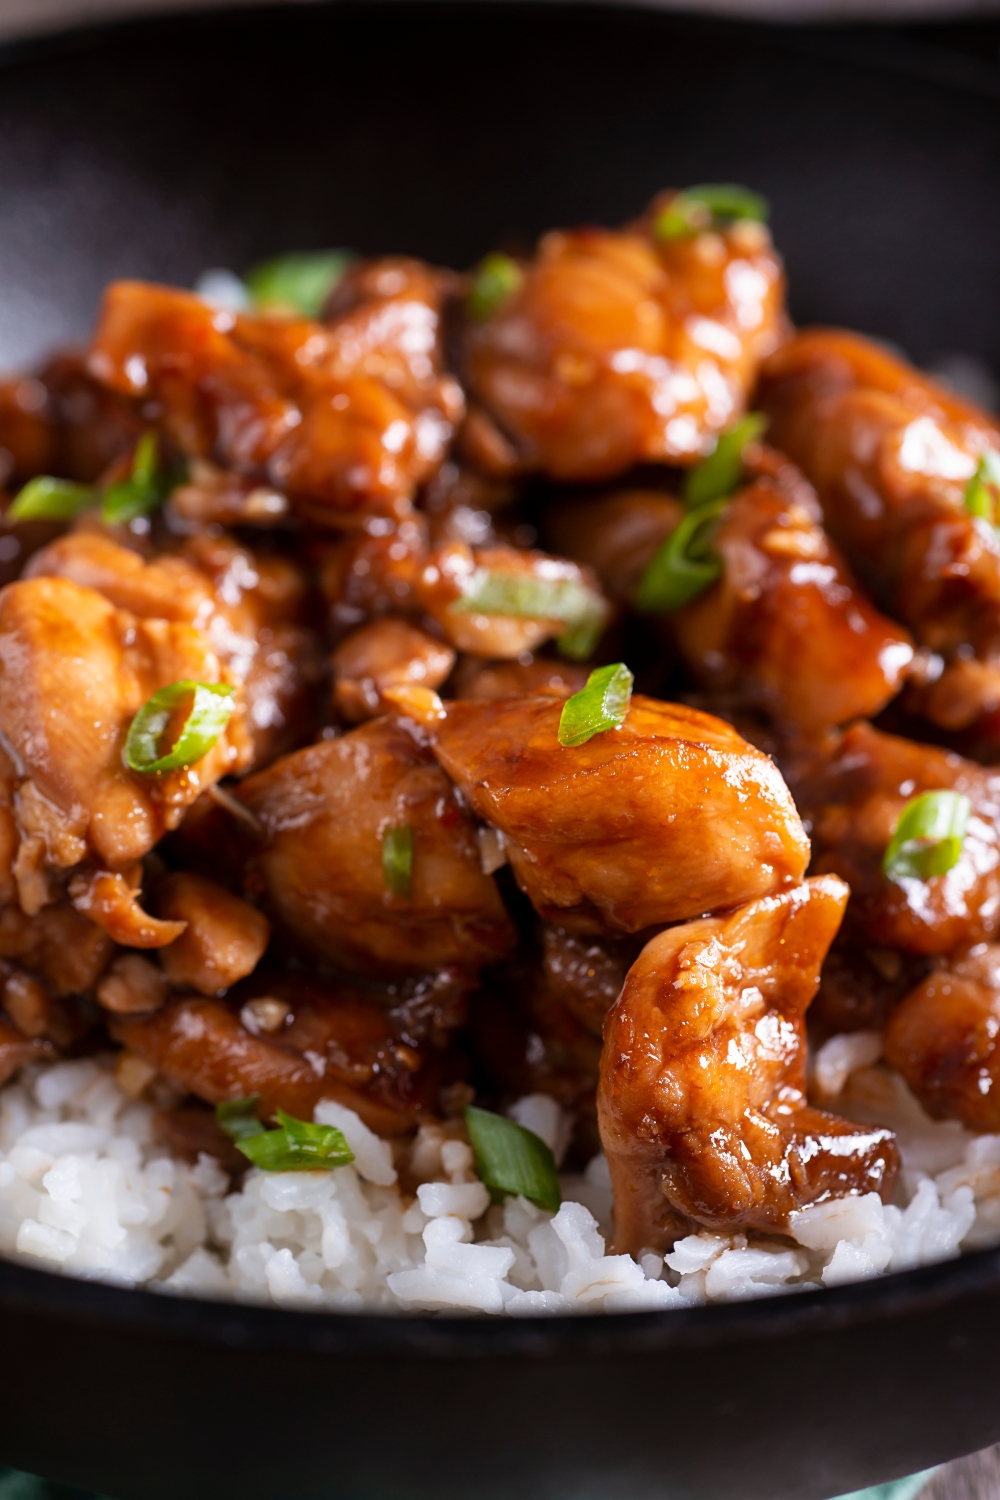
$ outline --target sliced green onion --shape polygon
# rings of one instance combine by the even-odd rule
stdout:
[[[7,523],[30,521],[58,521],[71,519],[88,506],[96,502],[97,496],[93,488],[50,476],[37,476],[26,483],[8,509],[4,518]]]
[[[653,232],[656,237],[667,240],[690,236],[740,220],[765,222],[769,215],[769,204],[763,196],[738,184],[701,184],[678,193],[654,220]]]
[[[504,302],[520,288],[524,279],[524,273],[516,261],[502,252],[495,252],[485,257],[476,269],[466,303],[469,316],[477,321],[484,321]]]
[[[156,774],[180,769],[199,761],[215,744],[227,725],[235,707],[235,688],[228,684],[208,684],[191,681],[180,681],[162,688],[146,702],[133,719],[126,739],[124,758],[129,769],[145,774]],[[175,729],[170,749],[161,754],[161,740],[170,725]]]
[[[335,250],[289,254],[269,260],[255,267],[245,278],[255,311],[293,311],[312,319],[319,316],[328,297],[338,284],[349,266],[356,257],[350,250]]]
[[[561,745],[571,747],[583,744],[599,733],[620,726],[626,718],[631,698],[633,675],[622,662],[599,668],[590,673],[585,687],[567,699],[562,708],[558,730],[558,738]]]
[[[495,1201],[519,1194],[543,1209],[556,1213],[562,1201],[555,1159],[549,1146],[531,1131],[500,1115],[468,1105],[464,1112],[467,1129],[475,1158],[477,1173]]]
[[[411,895],[414,858],[414,830],[412,824],[390,826],[383,834],[381,847],[383,874],[386,887],[392,895],[407,898]]]
[[[101,508],[102,520],[108,525],[126,524],[157,509],[183,477],[183,470],[160,468],[158,442],[155,432],[145,432],[139,440],[135,450],[130,477],[113,484],[104,492]]]
[[[959,861],[971,811],[971,800],[963,794],[948,790],[936,790],[923,793],[911,799],[903,809],[883,858],[883,871],[888,880],[897,881],[906,878],[924,880],[947,873]]]
[[[693,509],[732,494],[739,486],[743,476],[743,454],[747,446],[758,439],[767,428],[768,418],[761,413],[749,413],[720,435],[711,454],[687,472],[683,486],[683,498],[688,508]]]
[[[278,1128],[234,1137],[238,1149],[257,1167],[265,1171],[330,1170],[352,1163],[354,1156],[342,1132],[334,1126],[315,1124],[297,1119],[277,1109]]]
[[[216,1108],[216,1119],[227,1135],[237,1142],[265,1133],[266,1128],[257,1113],[260,1102],[260,1095],[221,1102]]]
[[[640,580],[634,602],[639,610],[651,613],[666,613],[678,610],[696,598],[720,577],[723,571],[723,562],[711,548],[711,542],[721,516],[729,502],[721,499],[688,513],[658,550]]]
[[[965,487],[964,504],[967,512],[986,521],[992,526],[996,527],[1000,518],[1000,453],[988,451],[981,456],[975,473]]]
[[[591,654],[607,621],[609,609],[602,595],[576,579],[552,579],[524,574],[516,574],[479,568],[469,580],[461,597],[452,607],[459,610],[485,614],[537,619],[550,619],[565,622],[567,629],[558,641],[562,653],[571,659],[584,660]]]

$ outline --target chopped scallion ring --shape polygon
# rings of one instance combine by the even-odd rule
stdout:
[[[622,662],[599,668],[591,672],[584,688],[566,700],[562,709],[558,729],[559,743],[566,747],[575,747],[587,742],[597,734],[620,726],[626,718],[631,698],[633,675]]]
[[[496,309],[519,289],[524,279],[524,272],[513,258],[501,252],[495,252],[485,257],[477,267],[466,302],[467,313],[474,321],[485,321]]]
[[[215,744],[227,726],[235,707],[235,688],[231,685],[180,681],[162,688],[146,702],[133,719],[126,739],[124,758],[129,769],[144,774],[157,774],[183,768],[200,760]],[[161,742],[169,730],[170,749],[161,754]]]
[[[453,608],[470,612],[564,622],[567,628],[558,641],[562,653],[571,659],[584,660],[592,653],[608,618],[609,607],[601,594],[575,579],[544,578],[527,574],[516,574],[480,568],[470,578],[460,599],[454,603]]]
[[[390,826],[382,835],[382,865],[385,884],[390,894],[407,899],[411,895],[414,860],[414,830],[411,824]]]
[[[255,310],[263,312],[276,311],[298,313],[308,318],[318,318],[327,299],[355,258],[353,252],[339,248],[335,250],[290,254],[272,259],[257,266],[247,275],[246,282]]]
[[[96,502],[97,496],[93,488],[50,476],[36,476],[25,484],[8,509],[4,518],[8,524],[30,521],[59,521],[71,519],[88,506]]]
[[[699,184],[675,195],[654,220],[653,233],[658,238],[668,240],[693,236],[708,230],[741,220],[765,222],[769,215],[769,204],[763,196],[738,184]]]
[[[965,508],[968,513],[984,520],[995,528],[1000,522],[1000,453],[988,451],[982,454],[975,473],[966,486],[964,497]]]
[[[683,488],[683,497],[688,509],[695,509],[715,500],[729,496],[739,487],[743,473],[743,454],[747,446],[760,438],[767,427],[767,417],[759,413],[749,413],[720,435],[712,453],[686,473]]]
[[[126,524],[157,509],[183,477],[182,472],[160,468],[158,442],[155,432],[145,432],[139,440],[135,450],[130,477],[113,484],[104,492],[101,508],[102,520],[108,525]]]
[[[658,550],[640,580],[635,596],[635,606],[642,611],[652,613],[668,613],[678,610],[700,595],[722,575],[723,562],[710,548],[718,522],[729,502],[723,498],[688,513]]]
[[[948,790],[934,790],[917,795],[907,803],[897,823],[883,860],[883,871],[888,880],[897,881],[906,878],[924,880],[947,873],[959,861],[971,811],[971,800],[963,794]]]
[[[519,1194],[543,1209],[556,1213],[562,1201],[555,1159],[549,1146],[531,1131],[500,1115],[472,1106],[467,1106],[464,1113],[478,1175],[496,1201]]]
[[[223,1129],[233,1138],[238,1149],[257,1167],[265,1171],[330,1170],[352,1163],[354,1156],[342,1132],[336,1127],[299,1120],[277,1109],[278,1128],[268,1129],[258,1121],[251,1121],[250,1107],[255,1108],[258,1100],[251,1099],[234,1101],[217,1106],[216,1115]]]
[[[266,1128],[257,1113],[260,1102],[259,1094],[249,1097],[226,1101],[216,1106],[216,1119],[226,1134],[237,1142],[264,1133]]]

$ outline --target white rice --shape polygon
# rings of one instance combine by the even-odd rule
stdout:
[[[814,1084],[850,1116],[894,1126],[904,1161],[895,1203],[884,1206],[876,1194],[824,1203],[795,1215],[789,1239],[704,1232],[683,1238],[669,1254],[607,1255],[611,1200],[606,1162],[597,1156],[582,1177],[562,1177],[563,1205],[555,1216],[518,1197],[496,1207],[474,1173],[472,1153],[458,1124],[423,1126],[409,1150],[408,1168],[417,1196],[401,1192],[392,1148],[370,1132],[353,1112],[331,1102],[319,1105],[316,1119],[340,1127],[355,1154],[355,1163],[334,1171],[272,1174],[250,1169],[237,1193],[214,1159],[203,1156],[195,1167],[170,1157],[152,1134],[153,1108],[126,1097],[102,1060],[60,1063],[30,1071],[0,1092],[0,1254],[74,1275],[180,1293],[343,1310],[385,1308],[515,1315],[672,1308],[828,1286],[955,1257],[961,1250],[1000,1243],[1000,1136],[972,1136],[955,1123],[929,1121],[898,1078],[875,1064],[877,1038],[864,1034],[831,1039],[814,1059]],[[535,1094],[519,1101],[510,1113],[562,1152],[570,1123],[550,1098]]]

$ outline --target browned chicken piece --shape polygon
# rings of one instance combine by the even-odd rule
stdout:
[[[728,906],[799,883],[808,859],[808,842],[789,793],[776,767],[725,723],[697,710],[636,696],[623,724],[574,747],[561,746],[557,736],[562,704],[548,697],[535,696],[503,702],[454,702],[435,732],[435,754],[476,814],[502,832],[515,877],[544,918],[577,933],[632,932]]]
[[[59,1049],[67,1049],[81,1040],[91,1028],[92,1023],[72,1002],[53,996],[37,976],[15,965],[3,964],[2,1001],[4,1011],[22,1035],[30,1039],[46,1039]]]
[[[548,989],[594,1037],[602,1037],[606,1016],[622,991],[628,973],[644,944],[642,935],[625,938],[602,938],[582,937],[547,924],[543,929],[543,968]]]
[[[135,713],[158,689],[179,681],[220,682],[221,666],[204,633],[193,626],[162,619],[143,620],[112,605],[103,595],[63,578],[42,577],[11,584],[0,594],[0,730],[11,759],[4,800],[9,810],[0,824],[18,837],[11,868],[22,910],[30,916],[54,899],[47,872],[67,871],[89,857],[108,869],[125,872],[150,849],[206,786],[246,763],[237,738],[227,729],[204,758],[185,769],[151,777],[129,772],[122,761],[124,739]]]
[[[44,907],[32,916],[26,916],[11,896],[10,903],[0,908],[0,958],[19,961],[43,981],[47,989],[55,998],[88,993],[93,989],[112,957],[114,946],[108,935],[76,910],[69,901],[60,901]]]
[[[588,667],[567,662],[532,656],[518,661],[492,661],[467,654],[459,660],[453,681],[455,697],[484,701],[497,701],[532,693],[541,693],[564,699],[584,688],[589,672]]]
[[[25,577],[57,576],[98,591],[116,607],[146,619],[190,624],[203,631],[230,679],[241,684],[242,733],[252,736],[254,764],[265,764],[312,730],[315,716],[311,693],[320,674],[320,655],[316,635],[303,624],[307,601],[305,580],[296,565],[278,555],[258,555],[225,536],[206,534],[191,538],[180,551],[148,560],[103,534],[83,531],[63,536],[33,556]]]
[[[423,1113],[439,1113],[438,1092],[442,1084],[456,1076],[456,1060],[445,1050],[409,1034],[404,1021],[365,992],[291,976],[274,984],[272,993],[245,1000],[241,1010],[224,1000],[178,996],[150,1017],[118,1016],[109,1023],[114,1037],[178,1087],[214,1104],[230,1099],[260,1095],[262,1113],[271,1117],[279,1107],[299,1118],[310,1119],[318,1101],[330,1099],[354,1109],[370,1128],[387,1137],[411,1132]]]
[[[275,489],[323,524],[355,525],[372,515],[399,516],[409,511],[416,488],[440,464],[464,405],[459,384],[442,372],[439,323],[445,278],[416,262],[397,260],[364,266],[346,278],[343,294],[350,304],[321,324],[301,318],[221,313],[190,293],[139,282],[117,282],[108,289],[87,365],[94,376],[115,392],[160,403],[164,429],[187,457],[207,459]]]
[[[749,465],[752,482],[735,494],[722,515],[711,546],[724,565],[720,579],[680,611],[651,618],[651,626],[680,653],[696,683],[729,709],[764,711],[773,721],[811,735],[837,724],[877,714],[899,690],[914,654],[909,633],[879,613],[862,593],[824,531],[815,493],[798,471],[777,452],[756,446],[759,457]],[[546,530],[557,546],[594,565],[612,598],[631,604],[645,569],[685,514],[673,497],[633,489],[608,496],[559,503],[546,518]]]
[[[496,517],[511,506],[518,498],[519,486],[503,479],[488,475],[460,463],[448,460],[444,463],[423,489],[420,498],[421,509],[428,519],[429,536],[433,545],[456,540],[482,546],[495,539],[494,522]]]
[[[329,550],[323,564],[322,583],[336,626],[354,625],[375,614],[398,610],[429,618],[455,649],[483,656],[514,660],[555,637],[562,637],[575,622],[572,611],[584,607],[598,632],[611,613],[592,571],[566,559],[505,544],[475,547],[458,540],[430,548],[420,527],[409,522],[397,535],[347,537]],[[541,613],[555,593],[559,614]]]
[[[623,231],[588,229],[547,234],[524,269],[521,285],[483,322],[468,326],[465,349],[468,390],[476,408],[462,436],[466,453],[486,472],[541,471],[558,480],[601,480],[645,461],[691,463],[711,449],[714,437],[743,412],[760,360],[775,348],[783,333],[783,273],[765,226],[741,221],[725,229],[672,240],[658,238],[652,226],[669,199],[657,199],[643,220]]]
[[[1000,944],[981,943],[949,957],[904,998],[891,1015],[884,1033],[885,1058],[891,1067],[898,1070],[931,1117],[956,1119],[972,1131],[998,1132],[1000,1124]]]
[[[96,988],[96,998],[102,1007],[117,1014],[145,1014],[159,1009],[168,1000],[169,986],[164,970],[138,953],[129,952],[118,955]]]
[[[291,755],[241,784],[240,797],[262,824],[262,840],[256,858],[256,872],[276,916],[309,950],[352,971],[392,974],[427,971],[445,963],[480,965],[499,959],[514,941],[514,934],[494,881],[483,870],[473,822],[428,751],[394,719],[380,719]]]
[[[210,880],[189,872],[180,871],[170,874],[157,886],[153,903],[159,917],[186,923],[183,933],[160,952],[160,960],[168,980],[177,990],[189,987],[209,996],[220,995],[253,972],[268,946],[271,925],[256,908]]]
[[[57,1055],[55,1047],[48,1039],[27,1037],[8,1019],[0,1012],[0,1086],[6,1083],[24,1066],[30,1063],[54,1060]]]
[[[614,1249],[636,1255],[646,1248],[663,1249],[695,1225],[728,1230],[784,1231],[791,1211],[848,1193],[891,1192],[899,1160],[890,1131],[865,1128],[807,1105],[805,1013],[817,987],[821,963],[840,922],[849,892],[840,880],[826,875],[775,896],[753,902],[724,917],[704,919],[660,933],[644,948],[606,1025],[597,1113],[614,1189]]]
[[[926,687],[913,697],[922,712],[942,727],[959,731],[1000,708],[1000,546],[992,526],[965,511],[964,493],[983,452],[1000,450],[1000,425],[993,417],[951,393],[877,345],[842,330],[813,329],[799,335],[769,359],[762,372],[760,402],[771,418],[770,437],[799,463],[817,488],[831,534],[886,608],[911,629],[919,645],[936,654]]]
[[[97,480],[112,462],[128,452],[143,428],[137,406],[103,388],[87,373],[83,356],[64,352],[53,358],[36,377],[22,375],[0,383],[0,477],[16,487],[34,475],[49,474],[87,484]]]
[[[389,616],[373,620],[344,639],[333,653],[334,703],[341,716],[354,724],[387,711],[382,695],[387,688],[416,684],[431,689],[439,687],[449,675],[457,655],[451,647],[403,619]]]
[[[848,882],[853,892],[844,935],[867,946],[926,955],[943,954],[994,936],[1000,929],[1000,775],[944,750],[880,732],[863,722],[832,738],[809,770],[803,765],[791,778],[793,794],[812,837],[815,873],[835,872]],[[950,788],[969,797],[973,808],[959,860],[946,874],[926,879],[888,880],[881,865],[896,824],[908,800],[924,791]]]

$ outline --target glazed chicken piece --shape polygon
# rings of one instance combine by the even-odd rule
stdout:
[[[474,813],[501,831],[514,875],[543,917],[576,933],[632,932],[728,906],[799,883],[808,859],[808,843],[790,795],[775,766],[723,722],[694,709],[635,696],[624,723],[572,748],[557,739],[562,703],[541,695],[502,702],[454,702],[434,731],[435,753]]]
[[[171,943],[160,950],[160,961],[167,979],[177,990],[189,987],[210,996],[223,994],[240,980],[252,974],[268,946],[271,924],[253,906],[210,880],[191,872],[179,871],[168,875],[156,888],[153,905],[160,919],[184,922],[185,930]]]
[[[965,510],[964,493],[983,452],[1000,450],[1000,423],[864,338],[843,331],[816,329],[803,332],[769,359],[762,372],[759,401],[771,417],[770,436],[803,468],[818,490],[828,530],[884,606],[911,629],[918,644],[935,654],[926,685],[912,701],[940,727],[960,731],[1000,708],[1000,548],[993,527]]]
[[[191,538],[177,553],[147,559],[99,532],[82,531],[63,536],[33,556],[24,576],[64,578],[101,593],[110,603],[143,619],[169,621],[199,628],[224,666],[228,679],[241,684],[242,733],[252,739],[254,765],[265,764],[309,733],[316,719],[311,692],[321,672],[317,637],[304,623],[307,585],[298,567],[279,555],[258,555],[225,536],[207,534]]]
[[[775,723],[813,736],[830,726],[877,714],[898,692],[915,653],[908,633],[879,613],[861,592],[823,530],[815,493],[797,470],[774,451],[755,445],[757,457],[748,464],[751,482],[735,494],[723,512],[711,546],[724,565],[720,579],[682,609],[654,618],[653,627],[678,649],[694,681],[727,709],[763,711]],[[606,497],[562,502],[547,520],[547,532],[574,555],[594,565],[612,597],[633,602],[642,573],[685,514],[676,499],[640,491],[626,491]]]
[[[465,451],[484,472],[540,471],[558,480],[597,480],[619,473],[642,461],[691,463],[713,446],[713,438],[743,412],[760,360],[775,348],[783,333],[783,273],[764,225],[745,222],[676,239],[659,238],[654,225],[671,198],[667,194],[653,204],[644,219],[622,231],[587,229],[547,234],[524,269],[521,283],[485,321],[468,325],[465,348],[466,384],[475,407],[462,436]]]
[[[585,687],[589,669],[584,666],[527,654],[519,661],[492,661],[471,655],[460,657],[453,680],[454,697],[484,701],[498,701],[536,692],[565,699]]]
[[[141,419],[133,404],[103,388],[87,374],[83,357],[67,352],[53,358],[37,376],[21,376],[0,382],[0,476],[15,488],[35,475],[49,474],[83,483],[94,483],[111,463],[129,451],[142,429]]]
[[[943,960],[893,1011],[884,1030],[885,1059],[900,1073],[931,1117],[956,1119],[972,1131],[998,1132],[1000,1123],[1000,944],[982,942]]]
[[[817,754],[810,770],[804,765],[789,775],[796,803],[811,833],[814,873],[834,872],[849,882],[852,893],[845,935],[869,947],[926,955],[945,954],[994,936],[1000,928],[1000,775],[942,749],[879,732],[863,722],[831,738],[826,748]],[[946,874],[926,879],[889,880],[882,872],[882,860],[897,822],[908,801],[920,792],[950,788],[971,798],[972,811],[959,860]]]
[[[329,549],[322,564],[322,587],[330,606],[335,628],[355,625],[372,616],[391,611],[407,612],[432,624],[454,649],[483,657],[515,660],[553,638],[564,637],[576,623],[585,623],[598,635],[612,613],[592,571],[566,559],[505,544],[476,547],[457,540],[431,548],[419,523],[410,521],[393,534],[350,536]],[[541,613],[547,607],[558,613]]]
[[[441,368],[439,321],[446,279],[416,261],[378,261],[347,275],[337,306],[323,324],[300,318],[221,313],[190,293],[139,282],[116,282],[107,291],[87,367],[108,389],[162,406],[164,428],[186,457],[207,459],[278,491],[321,524],[354,525],[373,515],[400,516],[409,511],[416,488],[440,464],[464,407],[460,387]]]
[[[51,1042],[46,1039],[27,1037],[0,1011],[0,1086],[7,1083],[27,1064],[54,1060],[57,1054]]]
[[[457,655],[448,645],[399,617],[387,616],[369,622],[344,639],[333,653],[334,703],[343,718],[355,723],[385,712],[387,707],[382,695],[386,689],[414,684],[435,690],[449,676]]]
[[[192,996],[177,996],[152,1016],[115,1016],[110,1023],[111,1034],[131,1053],[141,1057],[177,1087],[212,1104],[259,1094],[262,1114],[271,1117],[279,1107],[298,1118],[310,1119],[319,1100],[334,1100],[356,1111],[370,1128],[387,1137],[408,1134],[424,1113],[440,1113],[439,1088],[461,1075],[461,1061],[425,1033],[412,1034],[416,992],[394,1009],[391,996],[382,1005],[368,992],[292,975],[272,977],[263,993],[258,980],[240,1003]],[[446,972],[432,984],[423,997],[452,1006],[464,987]],[[456,1014],[450,1015],[446,1029],[454,1028]]]
[[[614,1250],[637,1255],[647,1248],[662,1250],[694,1226],[728,1230],[785,1231],[792,1211],[827,1198],[876,1191],[889,1197],[899,1159],[891,1131],[862,1127],[808,1106],[805,1093],[805,1012],[816,990],[821,963],[840,922],[849,891],[837,878],[825,875],[778,895],[752,902],[725,917],[705,919],[667,930],[650,941],[630,971],[623,993],[607,1020],[598,1099],[599,1122],[614,1189]]]
[[[205,787],[247,762],[234,719],[203,758],[188,767],[153,777],[128,771],[122,758],[124,740],[134,715],[157,690],[179,681],[220,682],[223,671],[206,635],[194,626],[164,619],[142,619],[111,604],[103,595],[63,578],[38,577],[8,585],[0,594],[0,733],[10,756],[3,779],[5,853],[23,912],[30,917],[59,895],[50,878],[90,860],[98,868],[77,875],[70,892],[79,909],[121,941],[152,947],[170,938],[135,905],[135,866]]]
[[[484,873],[473,823],[429,751],[395,719],[380,719],[302,750],[242,783],[239,795],[263,827],[253,875],[281,923],[314,953],[351,971],[391,975],[427,971],[444,964],[482,965],[499,959],[513,945],[514,934],[493,878]]]

